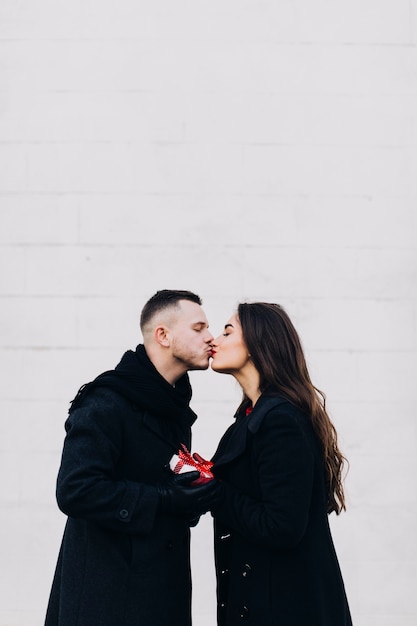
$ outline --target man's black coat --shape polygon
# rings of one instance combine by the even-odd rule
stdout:
[[[116,369],[105,373],[81,390],[74,401],[65,427],[67,431],[57,483],[57,499],[60,508],[68,517],[51,592],[45,626],[191,626],[191,589],[189,547],[190,534],[188,520],[159,513],[156,484],[165,482],[167,477],[166,465],[182,443],[190,447],[191,425],[196,417],[189,407],[191,392],[188,376],[184,376],[173,389],[158,373],[148,358],[142,345],[133,352],[127,352]]]
[[[235,626],[242,624],[257,626],[352,626],[343,583],[328,524],[325,483],[321,450],[313,431],[309,417],[285,399],[262,395],[249,415],[241,414],[225,434],[213,459],[215,476],[224,481],[223,499],[214,509],[215,525],[215,545],[218,603],[218,625],[223,626]]]

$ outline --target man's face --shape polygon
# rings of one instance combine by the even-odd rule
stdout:
[[[183,364],[187,370],[203,370],[208,368],[211,354],[211,344],[213,337],[208,329],[208,322],[205,314],[201,306],[196,303],[186,300],[181,300],[174,311],[169,330],[170,345],[173,358]]]

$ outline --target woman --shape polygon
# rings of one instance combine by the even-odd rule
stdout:
[[[213,342],[212,370],[235,376],[243,391],[243,399],[236,415],[236,421],[225,433],[213,458],[215,475],[223,484],[221,500],[211,510],[215,520],[215,551],[219,626],[233,626],[244,623],[260,626],[351,626],[351,619],[342,579],[328,524],[328,513],[339,514],[345,505],[342,483],[343,456],[338,448],[336,431],[325,410],[324,396],[312,385],[298,335],[286,313],[279,305],[267,303],[242,303],[224,327],[224,333]]]

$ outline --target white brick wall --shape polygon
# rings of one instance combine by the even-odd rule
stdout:
[[[215,334],[242,298],[278,301],[287,308],[301,334],[315,384],[322,388],[351,466],[347,481],[349,511],[331,522],[356,626],[417,626],[417,490],[417,422],[416,418],[417,286],[417,0],[409,0],[280,0],[181,0],[177,2],[120,0],[2,0],[0,11],[0,343],[2,354],[0,385],[0,626],[41,626],[64,523],[54,501],[54,485],[61,452],[68,403],[80,385],[116,363],[123,351],[139,343],[138,316],[144,301],[159,288],[188,288],[201,294]],[[194,448],[210,457],[240,398],[233,380],[210,373],[193,373],[193,407],[201,416],[195,427]],[[193,532],[194,626],[214,626],[215,609],[211,522],[207,515]]]

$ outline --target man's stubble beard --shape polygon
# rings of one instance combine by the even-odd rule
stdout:
[[[173,357],[185,367],[186,367],[187,371],[207,370],[209,367],[209,358],[207,358],[207,362],[203,364],[203,357],[201,356],[194,359],[193,355],[189,355],[185,354],[178,351],[173,353]],[[195,362],[197,358],[199,362]]]

